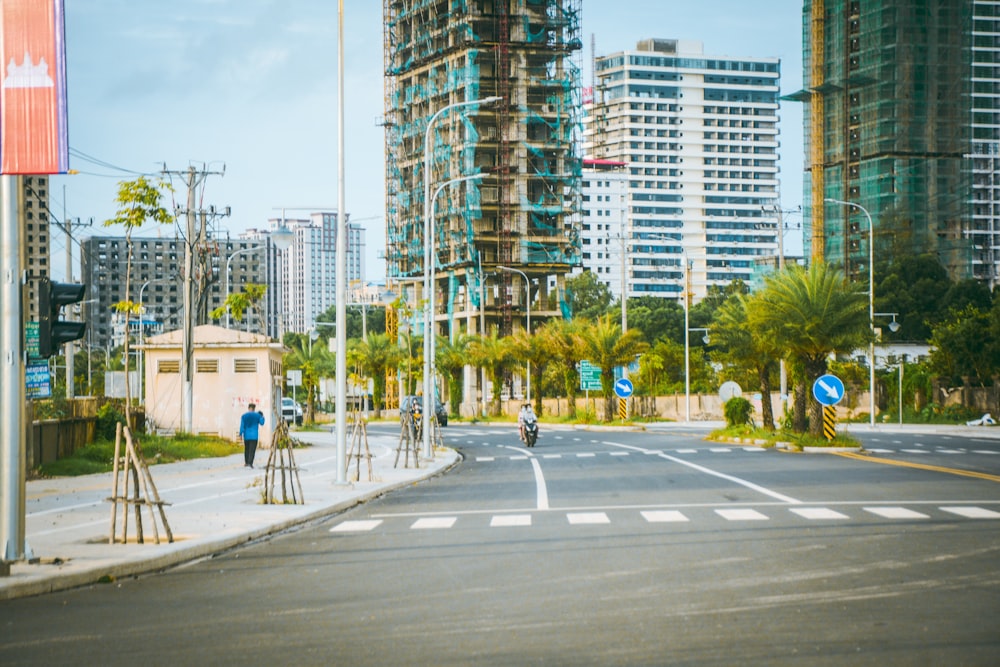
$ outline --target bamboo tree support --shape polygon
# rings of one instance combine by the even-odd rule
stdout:
[[[373,481],[372,460],[372,456],[369,447],[367,431],[367,421],[360,411],[356,410],[354,414],[354,420],[352,429],[351,444],[347,457],[346,469],[345,472],[349,471],[351,459],[356,459],[356,470],[352,481],[360,481],[361,458],[366,460],[368,471],[368,481]]]
[[[264,500],[265,504],[304,504],[304,497],[298,473],[298,468],[294,459],[294,443],[289,433],[287,424],[284,419],[279,419],[272,440],[272,444],[265,469],[265,489]],[[277,477],[280,473],[281,483],[281,498],[280,503],[276,498],[274,489]]]
[[[115,450],[113,464],[113,481],[112,496],[106,500],[112,502],[109,544],[118,542],[124,544],[128,542],[128,521],[129,507],[134,508],[136,528],[136,542],[142,545],[145,541],[142,519],[142,506],[148,507],[152,524],[153,540],[158,544],[165,541],[172,543],[174,539],[163,506],[167,504],[160,497],[148,467],[141,456],[141,450],[128,427],[118,422],[116,430]],[[119,540],[115,538],[119,502],[122,506],[122,524]],[[164,536],[161,540],[158,518],[163,528]],[[120,485],[119,474],[122,478]]]
[[[398,466],[400,454],[404,453],[404,468],[408,468],[411,452],[413,457],[414,467],[419,468],[419,461],[417,428],[412,414],[407,411],[401,417],[401,425],[400,440],[396,450],[396,455],[394,463],[394,468]]]

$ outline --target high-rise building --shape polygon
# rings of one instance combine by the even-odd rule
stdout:
[[[850,276],[866,277],[871,255],[878,262],[905,255],[933,253],[955,279],[977,276],[995,285],[997,272],[996,240],[998,207],[997,148],[1000,137],[1000,3],[995,0],[803,0],[804,90],[789,97],[805,102],[807,254],[843,267]],[[872,218],[875,243],[872,247],[868,216]]]
[[[128,300],[143,307],[141,318],[134,318],[131,329],[142,328],[147,333],[181,329],[184,323],[184,286],[185,240],[178,238],[132,238],[132,270],[126,295],[126,280],[128,245],[124,236],[94,236],[83,240],[83,280],[87,287],[88,302],[84,305],[85,319],[89,326],[86,343],[95,348],[113,348],[122,344],[124,333],[123,319],[115,310],[115,304]],[[246,238],[214,240],[203,249],[204,261],[196,264],[206,267],[195,275],[196,285],[204,285],[195,295],[195,325],[213,322],[209,314],[224,304],[226,299],[227,271],[229,293],[242,292],[242,286],[251,283],[268,285],[268,294],[276,283],[272,278],[279,263],[276,250],[265,234],[247,234]],[[283,331],[273,326],[280,322],[281,305],[266,296],[262,312],[248,311],[241,321],[231,321],[231,327],[279,338]]]
[[[582,178],[582,202],[581,219],[582,265],[572,272],[576,275],[585,270],[592,272],[600,283],[604,284],[615,298],[620,300],[623,293],[629,293],[626,266],[628,257],[627,246],[628,180],[627,163],[610,160],[586,159],[584,163]],[[637,296],[633,293],[627,296]]]
[[[704,297],[711,285],[725,286],[736,279],[750,280],[757,260],[773,257],[777,253],[778,123],[780,63],[777,58],[708,56],[699,42],[669,39],[650,39],[639,42],[636,49],[595,58],[594,84],[586,103],[585,136],[586,156],[595,160],[625,163],[628,177],[624,232],[627,296],[660,296],[681,300],[686,292],[694,301]]]
[[[421,285],[428,262],[433,262],[435,303],[434,326],[440,335],[494,330],[505,336],[526,325],[525,299],[529,300],[532,322],[568,313],[563,290],[566,273],[579,262],[580,242],[575,216],[580,204],[579,95],[580,10],[581,0],[529,0],[454,2],[447,0],[384,0],[386,89],[387,277],[389,286],[402,291],[418,314],[417,304],[425,299]],[[428,217],[433,216],[432,253],[424,252]],[[423,327],[423,318],[415,317],[412,325]],[[482,288],[488,278],[491,289]]]
[[[22,243],[26,253],[23,259],[28,277],[28,301],[24,304],[25,310],[24,316],[27,321],[38,321],[38,304],[35,278],[51,277],[50,253],[51,241],[48,183],[48,176],[37,175],[35,176],[16,176],[20,200],[19,206]]]
[[[312,330],[320,315],[336,304],[337,290],[335,270],[336,266],[336,233],[339,215],[335,212],[313,212],[306,219],[276,218],[269,221],[272,230],[283,224],[295,235],[291,246],[283,252],[282,283],[282,331],[305,332]],[[346,226],[346,276],[348,283],[364,278],[364,230],[359,224],[351,223],[348,215]]]

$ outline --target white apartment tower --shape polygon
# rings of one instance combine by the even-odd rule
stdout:
[[[335,279],[336,235],[338,216],[337,212],[314,212],[306,219],[272,219],[268,222],[273,230],[283,224],[295,234],[292,244],[283,254],[282,270],[284,274],[283,295],[283,330],[303,333],[312,329],[320,315],[336,304],[337,288]],[[346,276],[348,282],[364,280],[364,235],[362,226],[349,222],[349,215],[346,227]]]
[[[584,266],[613,278],[624,263],[628,297],[659,296],[681,300],[687,291],[695,302],[705,296],[710,285],[723,286],[738,278],[750,282],[756,260],[773,259],[777,252],[779,59],[775,58],[738,58],[704,55],[702,43],[682,40],[652,39],[640,41],[636,49],[596,58],[594,65],[594,89],[585,99],[585,150],[587,161],[584,182],[606,182],[594,168],[622,162],[628,179],[625,211],[617,213],[612,207],[598,207],[594,197],[609,195],[584,186],[584,222],[590,225],[591,261],[584,260]],[[596,259],[593,249],[599,236],[610,237],[611,251]],[[598,221],[594,210],[610,210],[611,220]],[[621,287],[609,285],[617,296]],[[586,253],[588,232],[583,235]]]

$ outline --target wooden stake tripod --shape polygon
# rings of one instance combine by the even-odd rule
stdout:
[[[293,442],[288,430],[288,426],[284,419],[279,419],[272,440],[272,444],[265,468],[264,499],[264,504],[304,504],[304,498],[298,474],[298,468],[295,462]],[[281,501],[277,500],[274,493],[274,488],[279,472],[281,480]]]
[[[116,431],[115,451],[113,462],[113,484],[112,495],[108,500],[112,502],[109,544],[113,544],[117,541],[124,544],[128,542],[128,507],[134,507],[136,542],[140,544],[145,543],[141,507],[148,506],[152,525],[154,542],[158,544],[164,541],[172,543],[174,539],[162,506],[168,504],[161,500],[148,468],[142,457],[138,443],[133,440],[131,430],[119,422]],[[122,521],[120,539],[116,540],[115,534],[117,529],[118,509],[120,503],[122,507]],[[157,512],[164,530],[165,539],[161,541],[160,532],[157,523]],[[125,476],[120,488],[120,472]],[[122,438],[123,434],[125,443],[122,453]],[[139,490],[142,485],[142,498]]]
[[[356,470],[352,481],[360,481],[361,458],[366,460],[368,471],[368,481],[373,481],[372,462],[371,463],[372,456],[370,452],[367,433],[367,420],[362,416],[361,412],[356,410],[354,416],[351,439],[351,445],[347,457],[346,470],[349,470],[351,460],[356,458]]]

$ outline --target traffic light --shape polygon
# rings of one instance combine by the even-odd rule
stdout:
[[[87,325],[82,322],[63,321],[59,319],[61,307],[82,301],[85,293],[85,285],[80,284],[51,282],[48,278],[40,278],[38,294],[39,302],[39,357],[46,358],[54,355],[63,344],[83,337]]]

